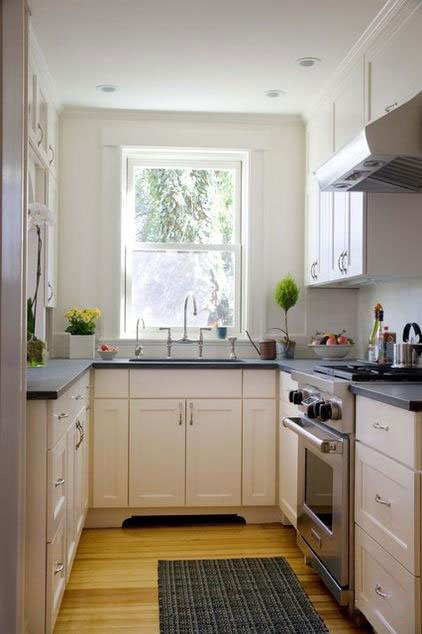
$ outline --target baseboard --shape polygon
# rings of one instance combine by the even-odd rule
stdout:
[[[279,508],[275,506],[265,506],[261,507],[207,507],[153,508],[123,508],[109,509],[105,508],[95,509],[89,509],[84,528],[112,528],[121,527],[124,520],[135,515],[140,516],[181,515],[196,515],[211,514],[215,515],[226,514],[237,514],[244,518],[247,524],[266,523],[281,523],[282,519],[282,514]]]

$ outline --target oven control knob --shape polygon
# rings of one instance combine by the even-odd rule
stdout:
[[[303,398],[303,394],[301,391],[297,390],[293,390],[289,392],[289,401],[294,404],[297,405],[301,404]]]
[[[318,418],[320,410],[320,409],[324,403],[324,401],[319,400],[321,401],[316,401],[310,404],[307,409],[306,414],[308,418],[313,419]]]
[[[332,418],[332,407],[330,403],[325,403],[320,406],[319,411],[319,417],[321,421],[326,421]]]

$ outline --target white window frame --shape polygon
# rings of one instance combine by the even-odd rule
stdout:
[[[248,157],[246,152],[157,148],[153,150],[127,149],[123,153],[121,236],[121,267],[122,271],[121,286],[120,338],[134,338],[136,319],[131,320],[132,286],[131,255],[134,249],[167,251],[174,250],[198,252],[217,251],[228,251],[234,253],[235,261],[235,287],[234,326],[227,329],[230,336],[240,336],[246,327],[247,290],[246,285],[246,259],[248,235],[247,194]],[[151,167],[167,167],[172,168],[185,167],[227,169],[234,170],[235,178],[234,223],[234,241],[230,244],[167,243],[137,242],[133,239],[135,232],[133,224],[134,213],[133,170],[134,166]],[[141,334],[142,339],[162,339],[163,335],[156,326],[150,328],[147,323]],[[176,335],[181,334],[182,327],[172,327],[172,332]],[[195,332],[198,328],[188,326],[188,331]],[[162,328],[169,325],[162,323]]]

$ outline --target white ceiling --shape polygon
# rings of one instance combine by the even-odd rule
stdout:
[[[67,105],[156,110],[273,113],[293,113],[302,111],[382,7],[385,0],[49,0],[30,0],[33,30],[45,56],[62,102]],[[320,57],[323,62],[313,69],[297,66],[295,59],[304,56]],[[112,95],[96,91],[97,84],[117,84],[120,90]],[[285,97],[270,99],[262,94],[269,89],[281,89],[287,92]]]

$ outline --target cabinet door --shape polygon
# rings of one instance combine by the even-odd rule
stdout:
[[[86,462],[88,457],[87,452],[86,417],[86,411],[84,408],[78,415],[76,420],[77,436],[75,447],[75,460],[74,483],[74,489],[75,493],[74,498],[75,525],[76,531],[76,541],[77,543],[82,530],[85,518],[86,484]]]
[[[50,210],[54,213],[55,219],[54,224],[46,226],[46,242],[44,254],[45,260],[45,287],[44,291],[45,301],[45,305],[49,307],[55,307],[57,304],[57,258],[58,222],[58,186],[56,181],[53,176],[49,173],[47,177],[48,181],[47,198],[47,204]]]
[[[362,57],[353,67],[336,88],[332,96],[334,151],[338,151],[358,134],[363,127],[365,118],[364,115],[364,62]]]
[[[281,510],[290,522],[296,527],[297,525],[297,501],[298,497],[297,488],[298,450],[298,435],[289,429],[285,428],[282,421],[284,417],[289,416],[294,417],[299,415],[300,413],[295,407],[280,400],[280,416],[278,445],[279,449],[278,459],[279,481],[279,506]]]
[[[128,501],[128,406],[128,399],[95,399],[94,404],[93,449],[93,504],[94,508],[111,507],[128,507]]]
[[[57,111],[51,102],[48,106],[47,135],[47,140],[48,144],[47,149],[47,155],[49,168],[51,172],[55,177],[57,176],[58,160],[58,138],[59,132]]]
[[[37,149],[47,162],[48,138],[48,101],[45,89],[41,83],[39,76],[37,76],[36,87],[36,118],[37,140]]]
[[[275,505],[275,471],[276,437],[276,409],[275,400],[267,399],[253,399],[243,401],[243,467],[242,500],[243,505]]]
[[[196,399],[187,401],[186,442],[186,505],[191,506],[237,506],[241,504],[241,450],[242,434],[241,411],[241,399]]]
[[[308,193],[307,216],[307,251],[306,274],[306,281],[308,285],[324,282],[329,279],[329,253],[330,223],[332,196],[331,192],[321,192],[316,179],[312,177]]]
[[[346,217],[346,236],[344,256],[342,259],[342,265],[345,279],[366,273],[366,196],[362,193],[354,192],[346,194],[347,198]]]
[[[344,270],[342,264],[343,257],[346,249],[346,231],[348,215],[348,207],[349,201],[347,193],[333,193],[333,202],[331,218],[331,225],[330,236],[331,240],[330,251],[330,263],[329,261],[330,270],[329,274],[330,280],[340,279],[344,277]]]
[[[67,480],[66,467],[67,459],[66,438],[64,435],[57,443],[53,449],[48,450],[47,455],[47,541],[51,542],[61,521],[62,522],[66,512],[66,498]]]
[[[332,114],[330,101],[327,99],[320,104],[316,112],[309,121],[307,127],[307,172],[311,177],[319,167],[330,158],[333,151],[332,132]]]
[[[67,468],[66,472],[67,490],[66,519],[66,523],[65,527],[66,533],[66,564],[67,578],[69,577],[76,550],[76,534],[75,493],[76,449],[79,433],[76,426],[76,420],[69,427],[66,434],[67,452]]]
[[[176,400],[167,400],[133,399],[130,403],[130,437],[129,460],[129,506],[134,507],[168,507],[185,505],[185,403],[184,399]]]
[[[404,4],[403,8],[391,22],[383,33],[368,50],[366,56],[367,71],[369,86],[368,120],[373,120],[383,115],[392,108],[406,101],[419,92],[422,88],[421,64],[422,54],[422,5],[420,0],[410,0]]]

